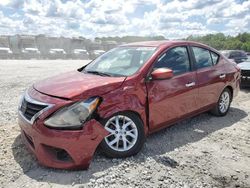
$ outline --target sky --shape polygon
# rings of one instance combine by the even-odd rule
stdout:
[[[172,39],[184,38],[193,35],[203,35],[221,32],[227,35],[236,35],[239,33],[250,32],[250,0],[70,0],[0,0],[0,35],[29,34],[33,35],[42,34],[53,36],[76,37],[81,36],[91,38],[107,36],[123,36],[127,35],[148,36],[157,36],[162,35],[167,38]]]

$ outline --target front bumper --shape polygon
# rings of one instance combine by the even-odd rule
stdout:
[[[87,169],[90,163],[96,149],[99,144],[108,133],[103,127],[100,123],[95,120],[91,120],[86,122],[82,130],[56,130],[47,128],[43,123],[39,120],[32,125],[27,122],[20,114],[18,120],[21,131],[22,138],[24,142],[28,147],[32,153],[34,153],[40,164],[50,167],[62,169]]]

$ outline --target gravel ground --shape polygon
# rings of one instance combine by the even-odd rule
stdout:
[[[242,90],[234,101],[228,115],[224,117],[214,117],[206,113],[200,115],[181,122],[171,127],[149,136],[142,150],[137,156],[125,159],[108,159],[101,155],[97,152],[88,171],[68,171],[51,169],[38,165],[34,156],[27,151],[20,138],[20,130],[17,124],[17,107],[20,94],[35,81],[62,72],[73,70],[83,65],[87,61],[44,61],[40,60],[26,61],[11,61],[0,61],[0,107],[0,181],[0,187],[117,187],[205,187],[250,187],[250,90]]]

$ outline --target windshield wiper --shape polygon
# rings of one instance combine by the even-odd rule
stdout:
[[[104,76],[109,76],[109,77],[113,75],[107,73],[96,71],[86,71],[84,72],[97,75]]]

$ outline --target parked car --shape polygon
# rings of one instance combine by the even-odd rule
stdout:
[[[89,57],[89,52],[88,54],[87,50],[83,49],[74,49],[72,54],[72,58],[75,59],[88,59]]]
[[[108,157],[127,157],[137,154],[141,149],[145,141],[146,136],[154,132],[171,125],[178,121],[210,110],[215,116],[225,116],[229,110],[231,102],[239,91],[240,77],[240,69],[216,50],[200,43],[180,41],[152,41],[124,45],[109,51],[78,70],[58,75],[36,83],[26,91],[20,103],[19,110],[19,124],[21,128],[22,137],[25,143],[36,156],[41,164],[51,167],[68,169],[77,168],[88,168],[92,157],[97,147]]]
[[[90,59],[94,59],[98,57],[104,53],[106,52],[103,50],[92,50],[94,51],[90,51],[89,55]]]
[[[240,66],[241,72],[241,87],[250,87],[250,58],[249,55],[247,60],[243,62],[238,64],[239,68]]]
[[[11,48],[5,47],[0,47],[0,59],[8,59],[13,58],[13,52],[9,49]]]
[[[40,52],[37,48],[33,48],[29,47],[30,48],[23,48],[22,51],[22,59],[35,59],[33,58],[38,59],[40,58]]]
[[[66,57],[66,53],[64,49],[56,48],[52,49],[50,49],[49,52],[49,58],[52,59],[65,59]]]
[[[240,63],[246,60],[247,59],[247,55],[244,51],[240,50],[224,50],[220,52],[228,58],[228,59],[232,59],[233,60],[237,63]]]

